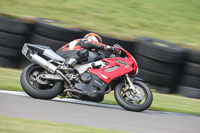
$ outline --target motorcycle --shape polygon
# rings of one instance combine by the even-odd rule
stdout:
[[[20,82],[22,87],[27,94],[34,98],[43,99],[51,99],[59,95],[63,97],[69,97],[81,100],[91,101],[96,102],[100,102],[104,100],[104,95],[114,91],[114,96],[118,104],[125,109],[131,111],[135,111],[139,112],[148,109],[152,103],[153,99],[153,96],[151,91],[142,79],[136,77],[138,71],[138,67],[136,61],[130,53],[117,44],[114,45],[115,48],[121,51],[121,55],[115,54],[107,55],[100,51],[89,51],[88,60],[84,62],[78,63],[74,66],[70,66],[65,64],[65,59],[60,56],[49,47],[40,45],[25,43],[22,49],[22,54],[34,63],[24,68],[20,78]]]

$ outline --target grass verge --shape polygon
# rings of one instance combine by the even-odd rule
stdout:
[[[52,133],[62,133],[66,132],[71,133],[80,133],[78,132],[85,133],[108,133],[112,132],[121,133],[125,133],[125,131],[110,130],[108,129],[97,128],[85,126],[81,126],[69,124],[60,123],[43,121],[39,120],[32,120],[7,117],[0,116],[0,132],[11,133],[47,133],[45,132]]]
[[[152,104],[150,108],[150,110],[166,111],[171,112],[176,112],[192,114],[200,116],[200,100],[198,99],[196,99],[188,98],[176,95],[158,94],[160,93],[153,92],[154,99]],[[7,68],[0,68],[0,89],[8,90],[23,91],[23,90],[20,85],[20,80],[19,78],[22,70],[13,69]],[[113,92],[110,93],[104,96],[106,97],[102,103],[107,104],[117,104],[114,98],[114,96]]]

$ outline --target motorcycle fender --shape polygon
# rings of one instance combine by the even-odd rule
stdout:
[[[130,79],[133,81],[131,82],[140,81],[144,82],[144,80],[140,78],[136,77]]]

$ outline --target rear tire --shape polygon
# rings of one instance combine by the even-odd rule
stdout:
[[[115,98],[118,104],[124,108],[125,109],[130,111],[134,111],[138,112],[143,111],[149,108],[152,103],[153,99],[153,96],[151,91],[143,82],[139,81],[135,81],[133,84],[136,86],[134,87],[140,87],[143,91],[145,94],[145,99],[143,102],[141,99],[141,102],[138,104],[137,102],[136,104],[132,103],[133,102],[135,101],[128,102],[130,101],[127,101],[127,97],[123,96],[122,95],[121,93],[124,88],[125,84],[124,82],[119,83],[116,87],[114,93]],[[144,103],[140,104],[142,102]]]
[[[20,78],[20,82],[22,87],[27,94],[34,98],[43,99],[47,99],[45,100],[51,99],[62,93],[63,89],[63,82],[59,81],[49,81],[47,85],[44,85],[40,84],[36,81],[33,82],[33,78],[34,72],[43,72],[44,70],[45,69],[36,64],[32,64],[28,66],[23,70],[23,71]],[[32,75],[32,79],[31,77]]]

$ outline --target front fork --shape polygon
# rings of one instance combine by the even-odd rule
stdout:
[[[132,89],[134,93],[137,93],[136,89],[130,78],[128,74],[125,74],[126,79],[130,87],[130,89]]]

